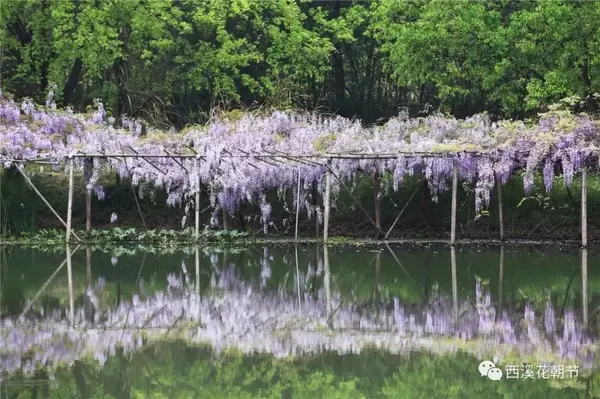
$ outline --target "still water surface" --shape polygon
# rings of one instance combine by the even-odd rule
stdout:
[[[453,254],[448,247],[375,247],[278,245],[216,250],[199,250],[197,265],[195,249],[165,254],[114,248],[113,253],[74,251],[69,270],[62,247],[52,252],[12,247],[3,249],[1,291],[2,331],[0,345],[2,380],[1,397],[162,398],[447,398],[530,397],[583,398],[600,397],[600,376],[596,373],[600,286],[600,253],[516,247],[496,248],[458,248]],[[491,360],[504,373],[498,382],[480,374],[478,366],[482,360]]]

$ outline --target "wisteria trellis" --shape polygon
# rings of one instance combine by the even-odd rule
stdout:
[[[20,103],[0,97],[0,156],[4,168],[23,162],[43,159],[58,163],[70,155],[114,155],[93,158],[93,174],[87,186],[101,198],[105,195],[98,181],[101,170],[110,168],[123,177],[130,177],[140,196],[144,196],[149,184],[167,189],[169,205],[192,204],[199,180],[209,189],[215,217],[219,208],[233,213],[243,200],[260,203],[261,219],[266,225],[270,217],[271,208],[263,194],[270,189],[294,188],[299,173],[303,183],[301,207],[311,217],[323,214],[308,198],[311,185],[316,182],[320,194],[324,191],[325,158],[332,155],[331,170],[343,181],[349,181],[358,172],[374,175],[389,172],[393,177],[393,188],[398,190],[405,175],[422,174],[427,180],[433,196],[448,189],[455,162],[460,180],[476,184],[476,213],[489,204],[491,192],[497,183],[505,184],[515,172],[522,170],[525,192],[533,190],[535,171],[542,170],[545,190],[551,190],[555,175],[563,175],[565,184],[570,186],[576,173],[583,167],[598,166],[599,124],[586,115],[574,115],[564,111],[553,111],[540,115],[538,123],[503,121],[492,123],[485,114],[461,120],[437,114],[424,118],[409,119],[404,113],[381,126],[366,128],[357,121],[340,117],[328,118],[313,114],[292,114],[280,112],[264,115],[247,114],[236,120],[220,118],[203,127],[191,127],[180,132],[164,132],[150,129],[143,135],[140,121],[124,119],[121,127],[116,127],[114,118],[108,118],[101,102],[91,114],[77,114],[68,109],[60,111],[50,99],[45,106],[37,106],[27,99]],[[340,183],[332,178],[332,195],[339,191]],[[134,157],[136,153],[154,155],[153,159]],[[84,158],[75,158],[77,167],[83,168]],[[189,156],[181,159],[170,158],[168,154]],[[264,159],[261,155],[282,156],[276,159]],[[130,158],[118,158],[119,154],[128,154]]]

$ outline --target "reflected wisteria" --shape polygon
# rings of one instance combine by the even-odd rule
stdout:
[[[94,287],[87,287],[84,305],[73,308],[73,315],[66,318],[64,309],[27,314],[16,318],[3,318],[0,327],[0,370],[3,376],[21,370],[27,375],[42,367],[51,370],[61,365],[73,365],[76,360],[93,356],[101,365],[120,348],[126,353],[140,348],[146,341],[182,338],[189,342],[210,344],[216,351],[236,349],[245,353],[268,352],[279,358],[331,351],[342,353],[357,353],[370,345],[383,348],[393,353],[406,353],[417,350],[425,350],[437,353],[461,350],[501,360],[508,357],[535,358],[545,362],[555,362],[566,359],[580,363],[582,368],[591,368],[596,360],[591,356],[597,347],[597,341],[583,329],[574,310],[568,308],[558,315],[550,300],[540,312],[530,303],[522,311],[497,308],[486,282],[476,278],[473,298],[458,298],[456,287],[456,264],[452,256],[453,295],[444,294],[434,285],[426,302],[419,304],[404,303],[397,297],[380,298],[366,303],[350,299],[334,287],[335,277],[329,270],[328,249],[324,247],[324,259],[317,258],[317,268],[310,261],[308,266],[297,267],[293,291],[286,284],[267,284],[272,278],[272,257],[265,248],[260,259],[260,273],[254,280],[243,279],[241,268],[225,261],[220,269],[217,254],[210,255],[212,274],[208,290],[200,296],[199,279],[189,278],[186,264],[182,261],[180,273],[167,274],[165,288],[147,296],[141,290],[128,301],[122,300],[114,307],[102,302],[106,290],[104,278],[100,277]],[[315,279],[322,279],[322,285],[314,284]]]

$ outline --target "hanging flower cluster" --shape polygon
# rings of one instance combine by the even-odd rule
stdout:
[[[106,158],[94,158],[92,175],[86,188],[103,198],[104,193],[97,181],[102,169],[110,169],[123,178],[130,178],[142,197],[149,184],[168,191],[167,205],[175,206],[193,201],[199,182],[209,190],[215,220],[220,209],[232,214],[245,201],[258,203],[264,225],[270,224],[271,208],[264,195],[266,191],[296,187],[299,174],[302,182],[299,205],[307,214],[320,216],[323,210],[313,205],[311,188],[314,184],[321,195],[324,190],[324,177],[328,170],[325,156],[334,154],[329,165],[333,174],[331,192],[335,196],[342,182],[351,182],[358,172],[374,176],[390,173],[394,191],[400,187],[405,176],[420,174],[428,181],[434,199],[449,188],[454,166],[457,166],[459,179],[476,185],[476,213],[489,204],[491,191],[499,183],[504,185],[514,173],[522,169],[525,191],[533,190],[534,174],[542,170],[545,189],[550,191],[556,172],[562,173],[566,185],[571,185],[575,173],[583,167],[597,164],[597,151],[600,140],[598,123],[586,116],[554,111],[541,115],[537,124],[507,121],[491,123],[485,114],[461,120],[437,114],[424,118],[410,119],[401,114],[383,126],[365,128],[357,121],[339,117],[327,118],[313,114],[294,114],[275,112],[269,115],[247,114],[239,119],[218,118],[205,126],[189,128],[182,132],[164,132],[148,128],[143,135],[140,121],[126,119],[122,127],[114,127],[114,120],[108,118],[101,102],[97,101],[95,110],[88,114],[77,114],[68,109],[57,109],[50,97],[48,106],[37,106],[27,99],[20,103],[0,98],[0,164],[6,168],[13,166],[13,160],[30,161],[43,159],[58,163],[71,154],[104,154]],[[121,154],[146,154],[154,157],[109,157]],[[76,158],[76,166],[84,168],[84,158]],[[188,158],[169,158],[168,155],[184,155]]]

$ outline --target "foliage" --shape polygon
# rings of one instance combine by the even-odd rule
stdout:
[[[317,108],[373,122],[397,114],[399,105],[414,114],[426,113],[437,106],[462,118],[486,111],[496,116],[530,116],[564,97],[579,98],[586,109],[598,109],[594,93],[600,92],[597,76],[600,59],[599,3],[562,0],[519,2],[504,0],[494,2],[385,0],[378,2],[351,2],[211,0],[207,2],[183,1],[46,2],[40,7],[37,1],[17,0],[3,6],[0,40],[3,47],[2,90],[41,101],[50,87],[59,103],[84,111],[98,97],[105,99],[109,113],[118,119],[124,115],[143,118],[155,125],[181,127],[206,121],[216,107],[224,109],[261,106]]]
[[[499,398],[578,397],[585,394],[597,395],[597,375],[561,380],[509,380],[494,384],[477,373],[478,358],[462,353],[437,356],[422,352],[401,356],[386,354],[378,350],[367,350],[359,354],[343,355],[324,353],[317,356],[307,356],[293,361],[276,359],[261,355],[245,356],[232,352],[216,354],[211,348],[190,346],[180,341],[164,341],[147,347],[129,357],[119,352],[109,358],[102,369],[86,358],[71,368],[62,367],[53,372],[50,383],[52,397],[71,397],[74,392],[85,393],[88,398],[117,398],[126,395],[135,398],[177,398],[200,397],[223,398],[280,398],[286,394],[296,398],[396,398],[403,397],[420,398],[431,397],[442,398],[481,397]],[[20,392],[25,398],[33,390],[22,383],[28,381],[24,376],[15,376],[5,382],[3,390],[8,393]],[[46,382],[51,376],[41,372],[36,378]],[[366,368],[367,363],[376,367]]]
[[[106,244],[117,245],[126,243],[131,244],[142,243],[150,245],[161,245],[161,247],[178,246],[198,241],[207,242],[225,242],[235,240],[240,240],[248,237],[250,233],[233,230],[207,230],[201,231],[199,238],[196,239],[193,227],[180,230],[157,229],[140,231],[134,228],[123,229],[118,227],[115,227],[107,230],[103,229],[93,229],[90,231],[74,231],[80,237],[83,243],[94,243],[98,245]],[[32,233],[24,232],[19,236],[10,238],[9,241],[13,241],[26,242],[32,244],[38,244],[51,245],[65,242],[66,234],[65,230],[46,229],[42,229]]]
[[[142,132],[135,121],[127,121],[123,127],[117,129],[100,102],[92,115],[74,114],[68,111],[35,106],[29,99],[20,104],[5,99],[0,108],[3,152],[8,158],[3,167],[21,167],[12,160],[33,160],[44,157],[58,163],[74,153],[110,155],[91,160],[93,172],[86,184],[88,190],[95,190],[99,200],[105,197],[104,189],[97,181],[103,170],[113,170],[122,178],[130,178],[140,197],[153,194],[152,188],[165,187],[168,193],[167,205],[185,204],[184,228],[199,190],[206,186],[213,211],[211,225],[217,225],[219,213],[236,214],[242,202],[259,204],[264,230],[273,225],[271,218],[272,208],[265,196],[266,190],[278,190],[279,197],[285,197],[285,190],[296,187],[299,175],[303,182],[303,191],[294,194],[293,204],[305,210],[309,218],[322,216],[323,209],[314,205],[315,195],[307,190],[315,183],[318,192],[323,193],[326,169],[312,143],[329,146],[318,150],[338,154],[353,154],[356,158],[341,156],[333,160],[331,166],[335,176],[332,188],[334,195],[359,172],[369,175],[389,173],[394,189],[398,190],[406,175],[420,174],[427,180],[434,202],[439,193],[448,190],[455,163],[460,180],[475,184],[475,212],[478,213],[490,203],[491,190],[498,184],[506,184],[509,178],[522,169],[525,194],[532,192],[536,171],[543,169],[545,190],[550,191],[558,165],[567,187],[571,185],[575,174],[584,167],[597,165],[596,147],[600,144],[598,124],[585,115],[556,110],[541,115],[538,124],[523,124],[517,130],[514,123],[492,123],[486,115],[478,115],[462,121],[438,114],[418,119],[407,119],[405,115],[390,120],[385,126],[365,129],[357,122],[339,117],[327,119],[313,114],[290,114],[275,112],[268,116],[248,114],[236,121],[216,119],[204,130],[187,130],[185,135],[166,135],[159,131]],[[287,154],[313,158],[312,162],[290,162]],[[283,154],[274,162],[253,155],[262,153]],[[72,160],[74,166],[84,168],[87,161],[80,157]],[[456,151],[434,152],[441,145],[455,146]],[[369,158],[369,154],[389,154],[383,159]],[[169,154],[177,154],[187,158],[161,158]],[[125,152],[133,158],[114,157]],[[150,160],[137,154],[146,154],[158,160]],[[478,152],[466,151],[475,147]]]

